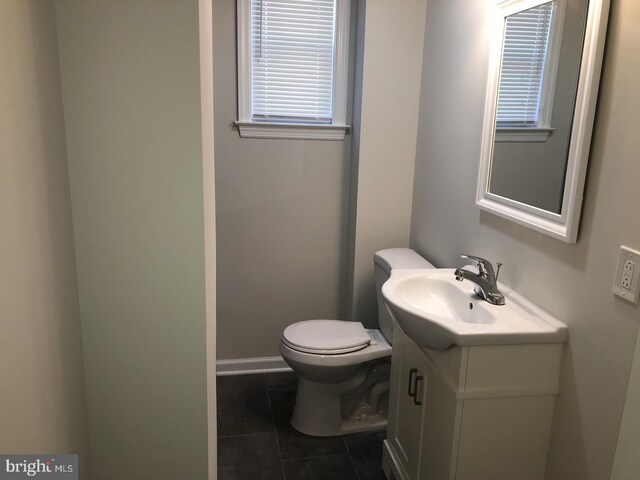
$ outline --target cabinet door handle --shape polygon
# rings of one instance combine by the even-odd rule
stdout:
[[[411,387],[414,387],[414,382],[413,378],[414,374],[418,372],[418,368],[412,368],[409,370],[408,391],[408,395],[411,397],[415,397],[416,393],[416,391]]]
[[[414,389],[413,400],[414,405],[418,406],[422,405],[422,401],[418,399],[417,394],[418,388],[418,384],[419,382],[424,380],[424,376],[420,375],[415,377]]]

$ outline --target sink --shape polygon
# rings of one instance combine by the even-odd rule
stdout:
[[[454,345],[477,345],[561,343],[566,340],[567,326],[522,296],[500,283],[498,288],[505,296],[505,305],[495,306],[480,298],[474,292],[474,283],[467,280],[460,282],[455,280],[454,269],[420,269],[416,270],[393,270],[390,279],[382,286],[382,294],[388,309],[405,333],[419,345],[434,350],[442,350]]]

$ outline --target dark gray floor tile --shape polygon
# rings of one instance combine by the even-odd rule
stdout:
[[[354,458],[382,458],[383,442],[386,436],[386,431],[377,431],[375,432],[364,432],[352,435],[346,436],[345,441],[349,450],[350,455]]]
[[[340,437],[312,437],[299,433],[289,425],[295,401],[297,379],[293,373],[218,377],[218,411],[219,457],[218,470],[219,480],[342,480],[386,480],[381,468],[383,431],[358,433]],[[283,477],[283,467],[287,473]]]
[[[295,403],[296,393],[296,389],[278,389],[269,391],[268,393],[273,414],[274,423],[277,425],[288,424],[292,414]]]
[[[353,461],[360,480],[387,480],[382,469],[382,461],[383,441],[386,435],[384,431],[376,432],[365,432],[345,437],[345,442]]]
[[[276,430],[280,447],[281,456],[283,460],[292,459],[298,459],[348,453],[342,437],[314,437],[303,434],[297,431],[291,426],[290,421],[295,401],[296,390],[292,389],[278,389],[269,392]]]
[[[291,372],[287,372],[269,373],[265,374],[265,379],[268,391],[269,390],[285,388],[297,388],[298,379],[297,375],[292,371]]]
[[[262,394],[266,393],[266,385],[263,374],[251,374],[247,375],[217,376],[217,397],[218,401],[237,400],[239,396]]]
[[[284,480],[282,466],[278,450],[277,439],[275,433],[262,433],[258,434],[219,438],[218,443],[218,480]]]
[[[382,457],[378,458],[367,458],[353,459],[354,464],[359,478],[361,480],[387,480],[382,467]]]
[[[359,480],[350,457],[346,455],[335,455],[312,458],[283,461],[286,480]]]
[[[263,374],[257,375],[223,376],[217,378],[217,395],[218,437],[270,432],[274,431],[268,396]]]

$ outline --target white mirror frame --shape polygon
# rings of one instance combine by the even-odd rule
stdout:
[[[552,0],[498,0],[497,5],[497,21],[491,47],[480,166],[476,199],[476,203],[481,209],[497,215],[569,243],[575,243],[577,238],[587,166],[597,99],[606,33],[610,0],[589,0],[588,14],[584,40],[583,51],[568,154],[561,213],[557,214],[488,192],[495,133],[495,122],[505,23],[507,17],[521,11],[546,3]]]

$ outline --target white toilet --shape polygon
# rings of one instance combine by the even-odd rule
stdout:
[[[291,423],[296,430],[313,436],[331,436],[386,427],[389,384],[389,375],[393,322],[380,295],[382,286],[390,276],[393,269],[412,269],[435,268],[413,250],[402,248],[381,250],[374,255],[374,265],[378,310],[378,329],[366,329],[361,323],[335,320],[310,320],[298,322],[287,327],[283,333],[280,345],[280,351],[285,361],[299,375],[299,381],[295,406]]]

